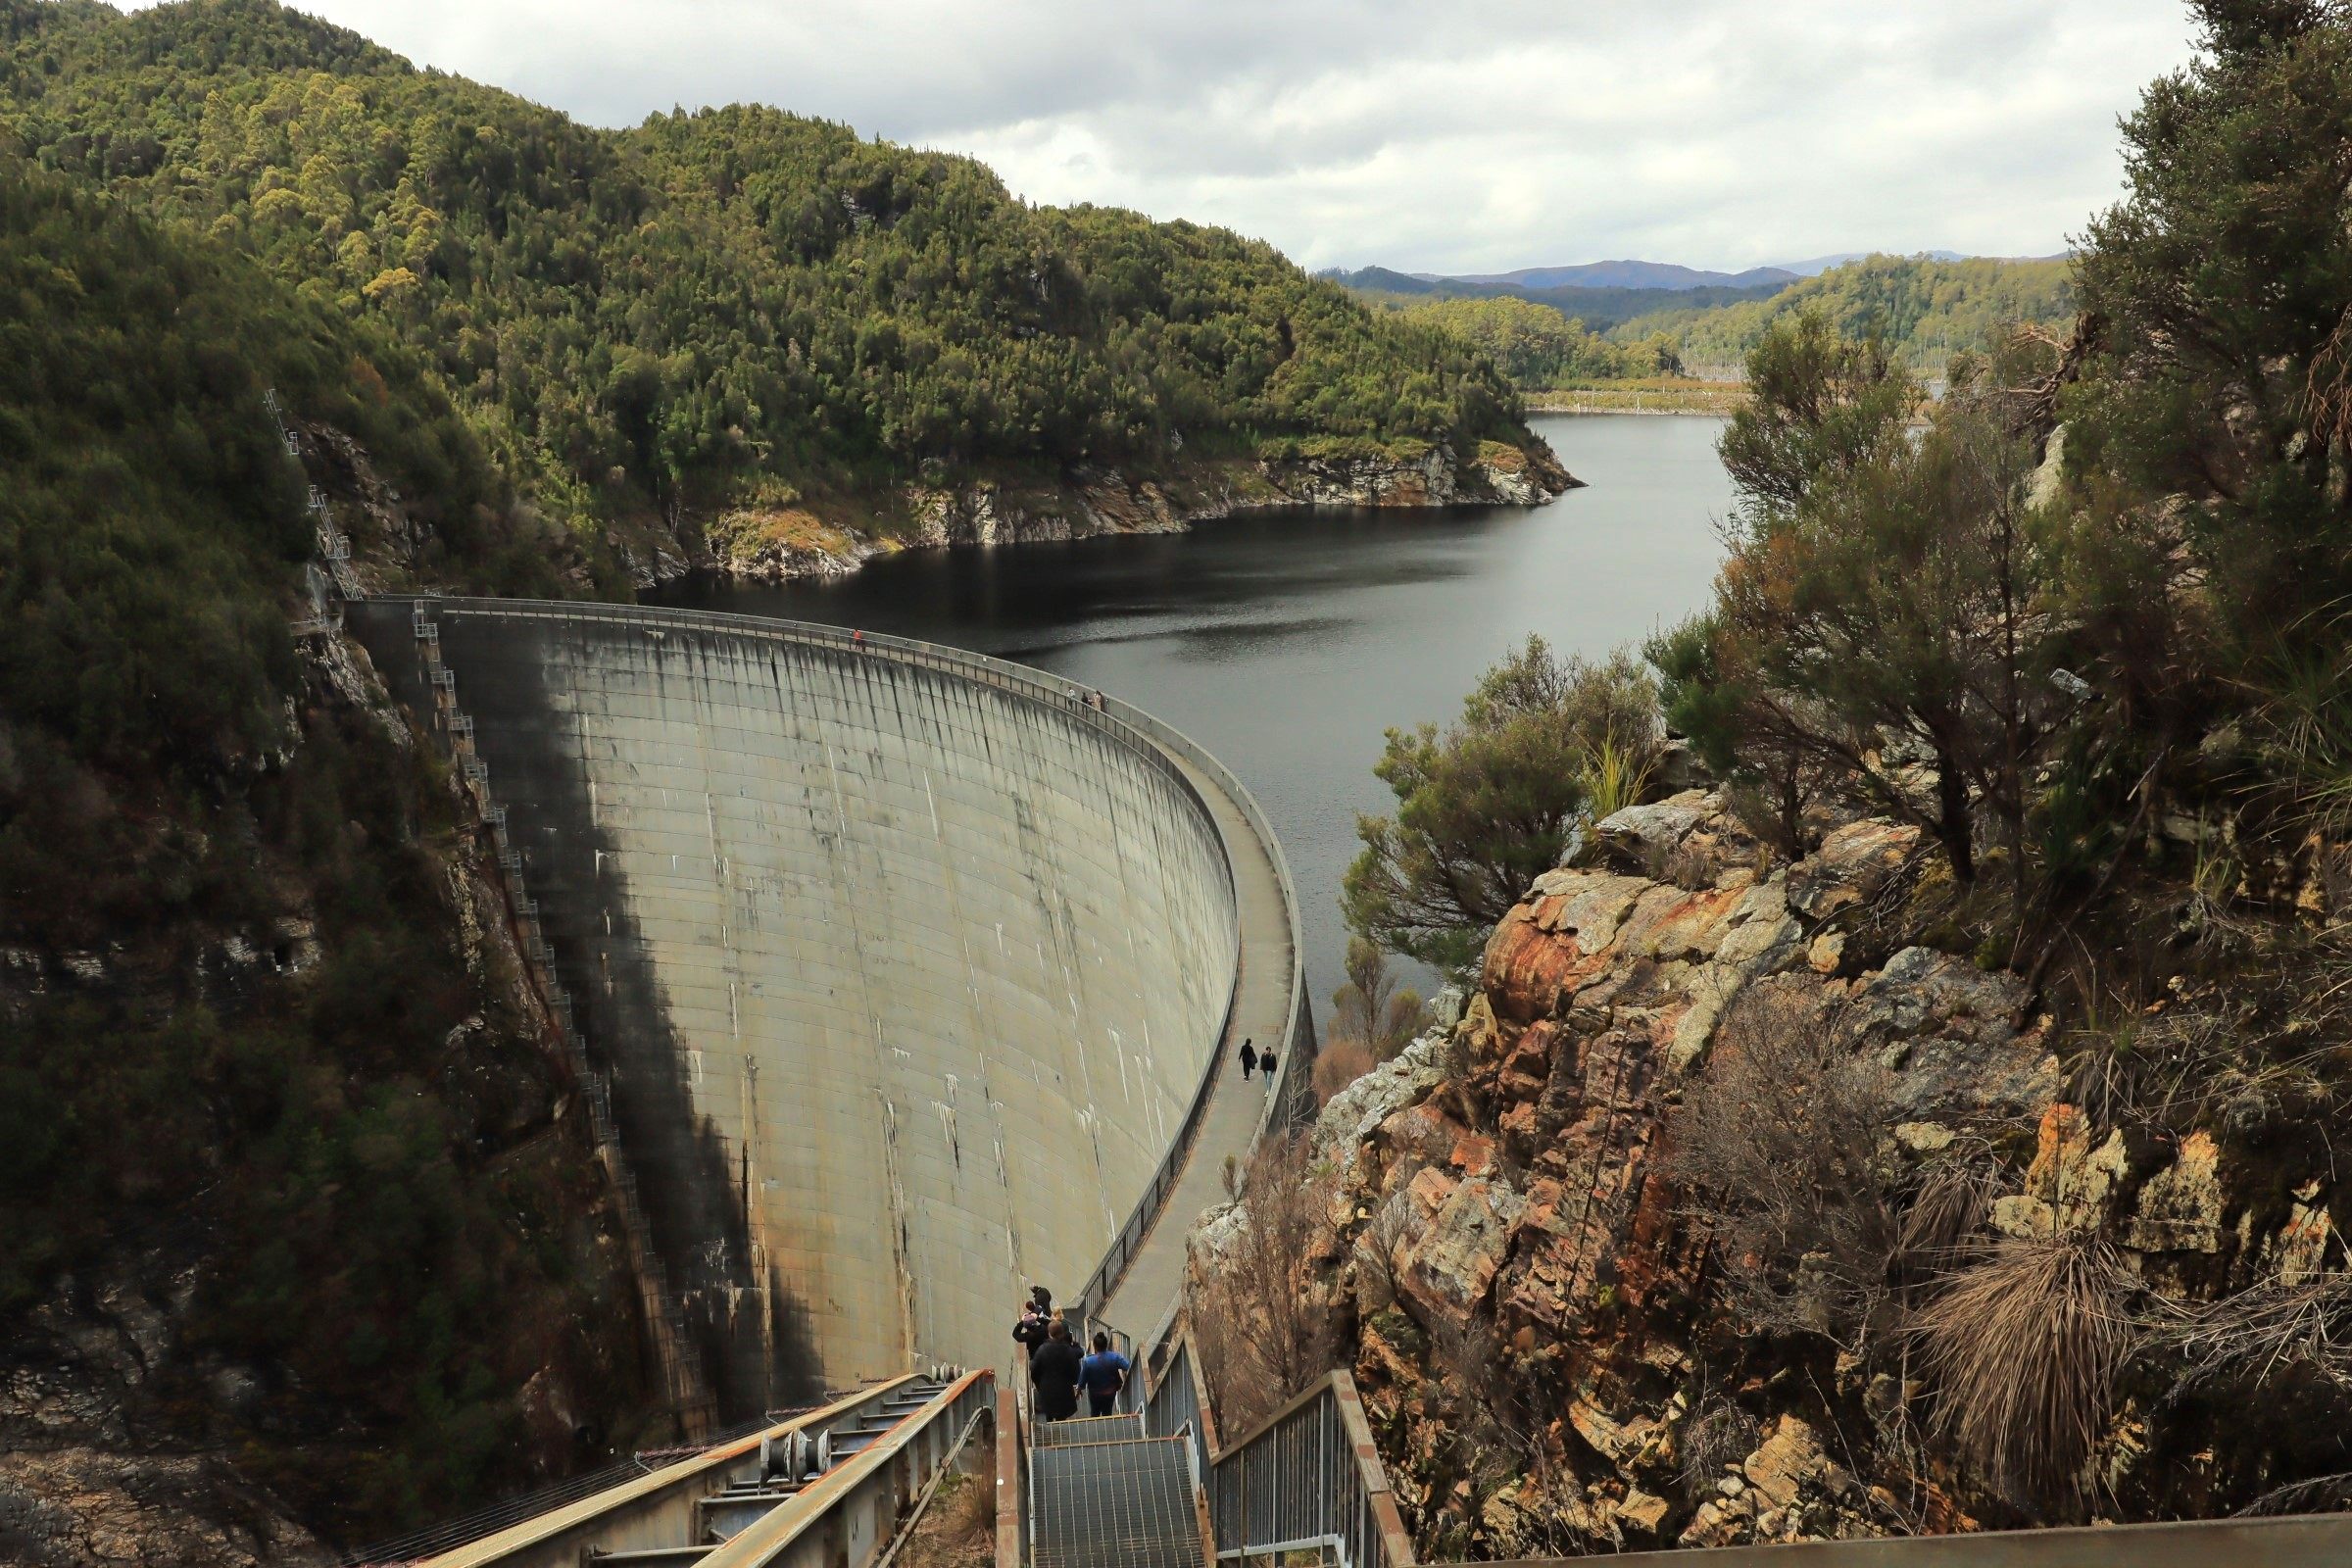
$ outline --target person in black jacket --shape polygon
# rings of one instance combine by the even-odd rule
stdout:
[[[1051,1304],[1051,1296],[1040,1286],[1034,1290],[1032,1299],[1024,1304],[1019,1321],[1014,1325],[1011,1335],[1014,1342],[1023,1347],[1027,1359],[1033,1364],[1038,1352],[1048,1341]]]
[[[1030,1359],[1037,1418],[1050,1421],[1069,1420],[1077,1414],[1079,1374],[1082,1359],[1077,1346],[1072,1343],[1067,1324],[1057,1317],[1051,1322],[1048,1341]]]

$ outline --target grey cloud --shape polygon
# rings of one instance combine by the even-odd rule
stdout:
[[[934,0],[308,0],[328,16],[418,60],[507,86],[599,123],[627,123],[665,108],[753,99],[850,122],[865,133],[980,155],[1033,200],[1108,202],[1228,225],[1271,240],[1300,261],[1473,270],[1628,255],[1726,267],[1863,247],[2049,253],[2120,189],[2115,124],[2148,78],[2189,58],[2186,15],[2164,0],[1838,0],[1423,4],[1387,0],[1023,0],[988,6]]]

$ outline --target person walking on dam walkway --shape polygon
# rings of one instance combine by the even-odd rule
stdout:
[[[1257,1054],[1250,1038],[1246,1038],[1239,1052],[1239,1057],[1244,1079],[1249,1081],[1256,1064]]]
[[[1037,1418],[1051,1421],[1069,1420],[1077,1414],[1079,1378],[1082,1360],[1077,1347],[1071,1343],[1068,1324],[1056,1317],[1050,1324],[1048,1342],[1030,1358]]]
[[[1273,1049],[1269,1049],[1259,1056],[1259,1064],[1261,1075],[1270,1090],[1274,1080],[1278,1063],[1277,1054]]]
[[[1090,1416],[1101,1417],[1113,1415],[1116,1400],[1125,1386],[1132,1371],[1132,1363],[1124,1354],[1112,1348],[1107,1333],[1098,1331],[1093,1337],[1093,1353],[1085,1357],[1080,1364],[1078,1380],[1087,1396]]]

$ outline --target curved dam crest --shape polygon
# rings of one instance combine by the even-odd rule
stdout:
[[[495,602],[429,601],[439,644],[590,1052],[611,1077],[613,1121],[674,1299],[725,1420],[928,1360],[984,1366],[1002,1359],[1010,1308],[1033,1280],[1073,1297],[1153,1181],[1217,1061],[1244,966],[1243,911],[1224,828],[1191,766],[1137,728],[1084,702],[1047,699],[1047,678],[964,656],[840,643],[744,617]],[[431,707],[406,600],[352,607],[353,623],[396,693],[421,714]]]

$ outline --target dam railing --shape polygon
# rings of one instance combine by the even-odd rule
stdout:
[[[1187,766],[1209,778],[1239,811],[1274,871],[1292,950],[1278,1081],[1268,1094],[1250,1147],[1279,1118],[1297,1116],[1313,1051],[1311,1012],[1305,996],[1298,899],[1276,833],[1253,797],[1229,769],[1189,736],[1139,708],[1060,675],[970,651],[844,627],[702,611],[567,602],[421,597],[411,601],[420,622],[437,613],[477,613],[564,624],[623,626],[658,634],[684,631],[782,642],[935,670],[1046,706],[1118,741],[1172,782],[1203,814],[1224,844],[1228,892],[1237,902],[1235,986],[1183,1122],[1074,1302],[1096,1307],[1110,1296],[1156,1223],[1196,1145],[1223,1061],[1223,1041],[1239,993],[1243,950],[1234,870],[1244,847],[1228,842],[1224,825],[1186,771]]]
[[[1300,936],[1299,904],[1276,832],[1251,794],[1215,758],[1175,728],[1122,700],[1097,697],[1129,725],[1213,778],[1235,804],[1266,851],[1274,870],[1294,947],[1277,1083],[1266,1096],[1266,1104],[1250,1144],[1252,1151],[1276,1117],[1299,1114],[1299,1093],[1314,1048],[1311,1012],[1305,996],[1303,956],[1297,951]],[[1165,1152],[1152,1181],[1077,1298],[1091,1307],[1107,1300],[1155,1224],[1194,1149],[1223,1062],[1222,1045],[1209,1059],[1180,1131]]]
[[[1285,1559],[1298,1552],[1346,1568],[1413,1568],[1415,1560],[1350,1374],[1342,1369],[1328,1373],[1231,1444],[1220,1446],[1209,1396],[1187,1332],[1180,1330],[1153,1360],[1144,1409],[1144,1430],[1154,1437],[1188,1437],[1203,1486],[1215,1555],[1219,1560]]]

